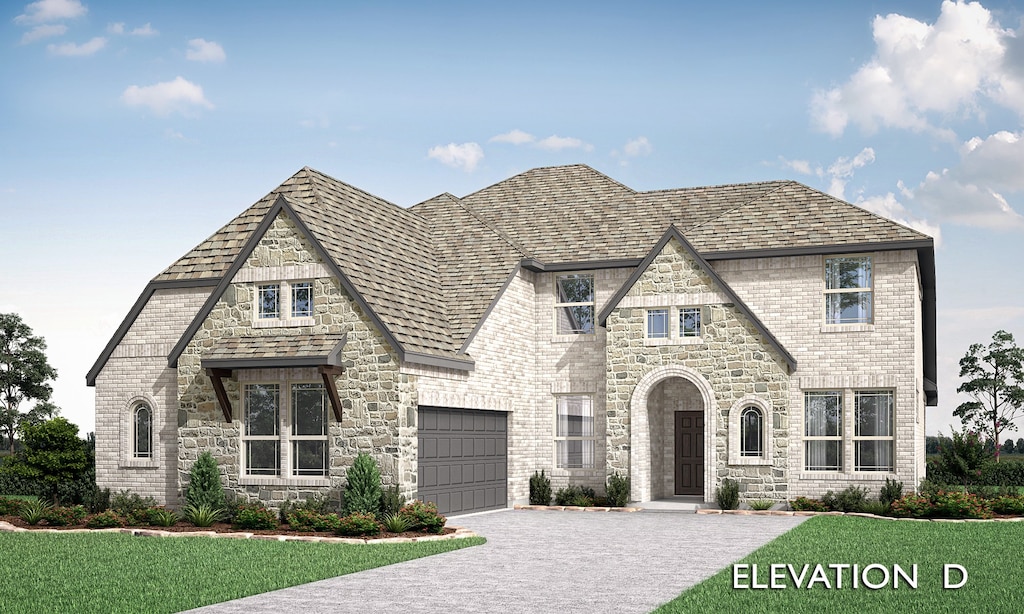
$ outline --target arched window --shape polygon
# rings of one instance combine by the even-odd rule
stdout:
[[[761,457],[764,453],[763,445],[764,417],[762,412],[758,407],[748,406],[742,410],[740,417],[740,457]]]
[[[148,404],[142,403],[135,407],[133,414],[133,440],[134,444],[133,455],[136,458],[150,458],[152,455],[152,410]]]

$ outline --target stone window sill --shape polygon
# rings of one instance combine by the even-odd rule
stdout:
[[[138,459],[133,458],[129,459],[120,459],[118,465],[121,468],[159,468],[159,461],[155,459],[145,458],[140,458]]]
[[[239,485],[272,486],[311,487],[331,487],[331,482],[329,478],[286,477],[256,476],[243,476],[239,477]]]
[[[729,465],[745,466],[769,466],[772,464],[769,459],[761,457],[736,457],[734,458],[730,458]]]
[[[594,332],[589,334],[580,334],[560,335],[556,334],[552,336],[552,343],[569,343],[577,341],[589,342],[591,343],[597,341],[597,336]]]
[[[644,338],[644,346],[673,346],[696,345],[705,343],[702,337],[679,337],[675,338]]]
[[[253,328],[279,328],[305,326],[313,326],[315,323],[315,319],[311,317],[305,318],[273,318],[257,319],[253,321]]]
[[[801,472],[798,479],[805,480],[815,480],[819,481],[824,480],[867,481],[876,481],[883,480],[887,478],[896,478],[897,474],[893,472],[887,472],[883,471],[875,472],[862,472],[853,471],[849,472]]]
[[[832,325],[825,325],[821,326],[820,331],[822,333],[840,333],[863,332],[873,332],[875,327],[874,324],[836,324]]]

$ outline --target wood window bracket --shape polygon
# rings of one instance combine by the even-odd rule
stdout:
[[[232,423],[232,408],[223,383],[222,378],[230,378],[232,374],[232,369],[212,368],[207,368],[207,373],[211,379],[216,396],[223,413],[226,423]]]
[[[343,374],[343,368],[339,366],[334,366],[326,365],[318,367],[318,371],[321,375],[337,422],[342,422],[342,408],[340,399],[334,378]]]

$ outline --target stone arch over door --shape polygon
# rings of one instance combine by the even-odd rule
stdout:
[[[670,365],[657,368],[643,376],[634,389],[630,402],[630,454],[631,500],[639,502],[651,501],[652,488],[652,462],[650,441],[651,437],[648,401],[650,394],[657,385],[669,378],[681,378],[694,385],[701,395],[704,412],[704,500],[711,500],[716,477],[714,436],[717,431],[717,406],[711,385],[701,374],[691,368],[680,365]]]

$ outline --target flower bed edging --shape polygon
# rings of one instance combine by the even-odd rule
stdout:
[[[848,513],[832,511],[826,512],[802,511],[783,511],[779,510],[771,511],[739,510],[697,509],[696,514],[752,515],[767,516],[771,515],[782,516],[837,516],[842,515],[896,521],[935,522],[960,523],[965,522],[1024,522],[1024,517],[1012,517],[985,519],[960,519],[938,518],[901,518],[856,512]]]
[[[139,537],[202,537],[226,539],[252,539],[274,541],[293,541],[327,543],[356,544],[407,543],[474,537],[479,536],[471,530],[454,526],[455,532],[443,535],[425,535],[421,537],[395,537],[371,539],[344,537],[299,536],[291,535],[269,535],[240,532],[191,531],[183,532],[165,531],[154,529],[125,528],[87,529],[63,529],[47,528],[29,529],[13,525],[5,521],[0,521],[0,531],[11,532],[26,532],[30,531],[46,533],[117,533],[128,534]]]
[[[572,511],[595,512],[634,512],[641,511],[643,508],[633,507],[590,507],[568,506],[553,506],[531,505],[514,505],[514,510],[535,510],[558,511]]]

